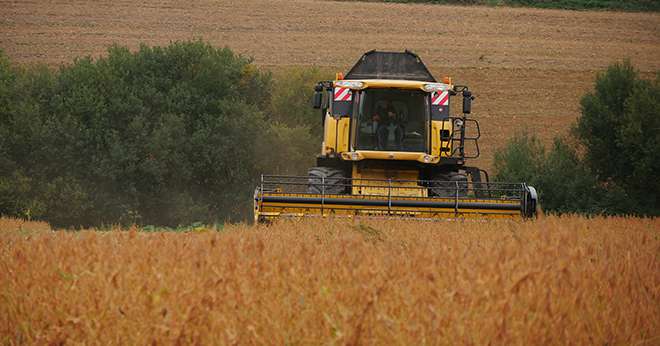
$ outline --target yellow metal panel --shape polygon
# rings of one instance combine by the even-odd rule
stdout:
[[[339,128],[338,135],[338,148],[335,150],[340,153],[348,151],[350,134],[350,117],[344,117],[339,119],[338,124]]]
[[[436,163],[439,161],[439,157],[435,156],[430,157],[430,161],[425,161],[426,154],[422,152],[407,152],[385,151],[376,151],[358,150],[356,151],[342,154],[342,157],[346,160],[351,160],[358,161],[366,159],[389,160],[416,161],[424,163]],[[354,153],[357,154],[357,159],[352,159],[350,155]]]
[[[324,138],[322,152],[325,155],[331,153],[339,153],[348,151],[350,118],[346,117],[343,117],[338,120],[327,113],[325,120],[324,133]]]
[[[428,189],[417,184],[419,172],[416,170],[398,170],[394,171],[390,170],[369,168],[370,169],[359,168],[354,164],[352,175],[353,180],[352,195],[359,195],[386,196],[428,197]],[[368,179],[377,179],[375,181]]]
[[[410,89],[416,89],[423,90],[423,86],[432,82],[401,80],[378,79],[376,80],[355,80],[363,83],[363,87],[360,89],[371,88],[387,88]],[[452,84],[447,85],[448,89],[454,89]]]
[[[336,152],[336,129],[337,121],[328,113],[326,113],[324,128],[324,141],[323,139],[324,146],[322,149],[322,154],[325,155]]]
[[[452,128],[451,121],[447,120],[443,120],[439,121],[435,120],[432,123],[431,150],[433,156],[443,157],[447,157],[451,156],[452,145],[451,140],[441,140],[440,134],[443,129],[449,131],[449,138],[453,137],[452,136]],[[445,151],[442,151],[441,148],[445,148]]]

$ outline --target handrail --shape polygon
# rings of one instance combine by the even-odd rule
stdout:
[[[419,180],[411,179],[389,179],[367,178],[336,178],[338,179],[351,181],[350,180],[376,181],[385,182],[391,181],[396,182],[445,182],[440,180],[429,180],[417,179]],[[262,179],[265,178],[276,178],[299,179],[304,179],[306,180],[310,178],[309,176],[304,176],[282,175],[262,175]],[[495,185],[521,185],[524,183],[518,183],[496,182],[488,182],[488,184]],[[467,183],[472,183],[471,181]]]
[[[322,207],[325,207],[325,196],[342,195],[346,193],[328,193],[328,187],[332,186],[337,190],[345,191],[351,188],[372,188],[382,193],[370,193],[363,196],[383,196],[389,199],[401,197],[414,197],[407,193],[402,194],[398,191],[414,191],[433,190],[434,186],[447,193],[440,195],[430,195],[423,198],[445,198],[449,195],[457,201],[467,199],[482,198],[508,200],[524,200],[526,188],[524,184],[520,183],[465,182],[430,180],[405,180],[362,178],[343,178],[329,179],[325,177],[320,177],[319,181],[313,181],[309,177],[297,176],[290,176],[262,175],[259,188],[260,193],[274,193],[278,192],[304,194],[315,194],[308,191],[309,186],[314,186],[321,192],[322,200]]]

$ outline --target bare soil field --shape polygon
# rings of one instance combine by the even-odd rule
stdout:
[[[99,56],[113,43],[135,47],[142,43],[164,45],[171,41],[201,38],[219,46],[227,46],[239,52],[253,57],[258,65],[274,69],[285,66],[312,65],[345,70],[365,51],[373,49],[388,50],[409,49],[418,52],[436,76],[452,75],[457,83],[470,85],[478,98],[474,106],[475,117],[482,120],[482,157],[477,163],[487,167],[491,166],[495,146],[503,144],[516,130],[526,128],[537,134],[547,143],[557,134],[563,134],[578,115],[580,96],[590,89],[596,73],[611,63],[627,58],[649,78],[660,68],[660,13],[592,12],[512,8],[313,1],[284,1],[268,0],[220,1],[202,0],[191,3],[176,1],[107,1],[16,1],[0,0],[0,47],[19,63],[47,63],[53,67],[84,55]]]
[[[161,344],[328,344],[347,345],[370,344],[431,345],[442,344],[520,344],[657,345],[660,340],[660,221],[651,219],[563,217],[545,217],[531,222],[492,221],[484,222],[329,221],[282,222],[269,226],[228,225],[220,232],[203,229],[190,233],[125,231],[50,231],[47,224],[0,218],[0,343],[5,344],[64,344],[93,343],[128,345]]]

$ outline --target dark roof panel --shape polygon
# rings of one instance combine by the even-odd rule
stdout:
[[[373,50],[364,54],[345,76],[345,79],[383,79],[408,80],[436,82],[435,78],[431,74],[419,57],[415,54],[409,51],[401,52],[383,52]]]

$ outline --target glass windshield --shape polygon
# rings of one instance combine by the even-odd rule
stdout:
[[[428,94],[420,90],[374,89],[368,89],[362,92],[356,126],[355,148],[359,150],[373,150],[426,152],[427,145],[426,141],[428,128]]]

